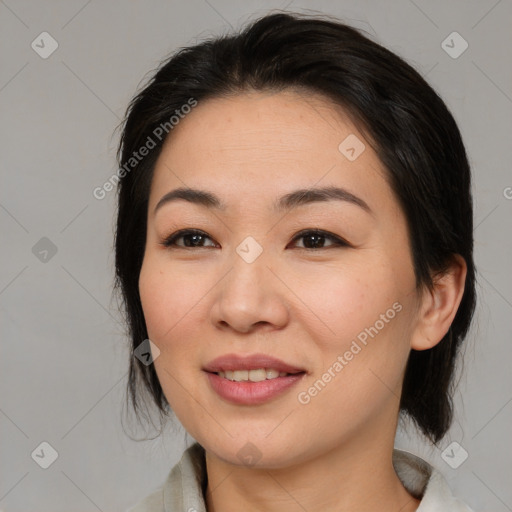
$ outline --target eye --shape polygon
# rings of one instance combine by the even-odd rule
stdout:
[[[297,248],[310,250],[319,249],[324,249],[332,247],[350,247],[349,243],[343,239],[333,234],[323,230],[313,229],[315,230],[303,230],[296,235],[292,241],[293,242],[297,240],[304,239],[303,246]],[[325,240],[330,240],[332,243],[326,246],[324,244]]]
[[[299,249],[313,250],[318,249],[324,249],[332,247],[350,247],[349,243],[336,235],[323,230],[315,229],[303,230],[296,235],[292,241],[292,243],[303,238],[304,241],[302,247],[298,246]],[[215,243],[211,244],[205,245],[205,240],[212,240],[205,232],[195,229],[185,229],[176,232],[163,240],[162,245],[168,248],[189,248],[212,247],[216,247]],[[325,245],[326,239],[332,243]],[[177,243],[180,239],[184,243]]]
[[[181,230],[175,233],[166,238],[162,243],[163,246],[168,247],[178,247],[189,248],[204,247],[203,242],[207,239],[212,239],[204,232],[199,230],[193,229],[189,229],[185,230]],[[183,239],[184,245],[176,243],[179,239]]]

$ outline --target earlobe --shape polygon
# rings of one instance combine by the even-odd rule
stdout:
[[[453,321],[463,296],[467,271],[466,261],[459,255],[454,255],[452,262],[446,271],[441,275],[434,277],[433,289],[425,289],[417,319],[417,323],[411,338],[411,348],[418,351],[430,349],[439,343],[447,333]]]

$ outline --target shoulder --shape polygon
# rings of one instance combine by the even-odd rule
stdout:
[[[165,512],[164,506],[163,493],[163,485],[160,488],[149,495],[130,508],[124,512]]]
[[[442,473],[419,457],[411,453],[395,449],[393,453],[393,463],[397,474],[404,486],[412,495],[421,500],[417,512],[474,512],[471,508],[459,499],[454,496],[447,482]]]
[[[202,488],[206,473],[204,458],[204,449],[197,443],[193,443],[183,454],[181,459],[171,470],[164,483],[138,503],[124,512],[162,512],[195,510],[197,512],[205,511]]]
[[[453,495],[445,478],[437,469],[433,468],[420,506],[417,512],[442,512],[446,511],[455,512],[474,512],[469,506]]]

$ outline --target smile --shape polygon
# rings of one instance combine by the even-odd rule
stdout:
[[[289,375],[287,372],[280,372],[279,370],[270,368],[259,368],[261,369],[246,370],[220,371],[216,373],[221,377],[231,381],[242,382],[246,381],[253,382],[260,382],[266,380],[270,380]]]

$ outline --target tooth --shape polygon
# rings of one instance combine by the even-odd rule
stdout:
[[[238,381],[243,381],[243,380],[247,381],[249,372],[248,370],[235,370],[233,373],[233,380]]]
[[[278,370],[271,368],[259,368],[261,369],[249,370],[231,370],[221,371],[217,372],[219,376],[225,378],[229,380],[238,382],[243,381],[259,382],[268,379],[273,379],[280,377],[286,376],[289,374],[286,372],[279,372]]]
[[[266,374],[265,369],[258,369],[254,370],[250,370],[248,373],[248,379],[252,382],[259,382],[265,380],[266,380]]]
[[[269,379],[277,378],[279,376],[279,372],[277,370],[273,369],[266,369],[266,378]]]

